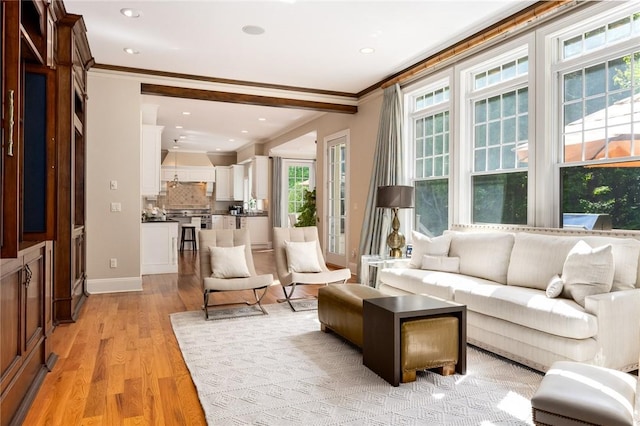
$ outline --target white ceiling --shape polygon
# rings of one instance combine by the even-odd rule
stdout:
[[[343,1],[301,0],[265,1],[218,0],[186,1],[156,0],[136,1],[64,0],[68,12],[83,15],[93,56],[98,64],[119,66],[273,85],[281,85],[356,94],[453,43],[533,3],[525,0],[368,1],[362,0]],[[250,143],[262,143],[320,114],[314,111],[189,100],[145,95],[142,101],[159,105],[158,124],[165,126],[162,148],[172,149],[174,139],[185,136],[180,149],[213,152],[234,151]],[[247,25],[260,26],[266,31],[260,35],[249,35],[241,30]],[[124,8],[138,9],[142,15],[135,19],[125,17],[119,11]],[[360,48],[375,48],[373,54],[361,54]],[[140,54],[131,55],[124,52],[124,48],[136,49]],[[182,116],[183,111],[191,112],[190,116]],[[313,143],[306,142],[314,151]]]

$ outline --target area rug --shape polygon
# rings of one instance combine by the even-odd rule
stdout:
[[[470,346],[467,352],[467,374],[444,377],[428,371],[419,373],[415,382],[393,387],[362,364],[361,351],[335,335],[321,332],[316,311],[292,312],[286,304],[265,305],[269,315],[234,318],[216,321],[205,321],[201,311],[171,314],[171,322],[185,361],[195,384],[208,424],[215,425],[481,425],[532,425],[530,401],[542,378],[541,374]]]

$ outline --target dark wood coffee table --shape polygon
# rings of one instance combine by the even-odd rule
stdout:
[[[423,295],[408,295],[403,296],[368,299],[363,300],[363,364],[379,375],[394,386],[399,386],[402,377],[401,364],[401,327],[403,322],[407,321],[444,316],[454,316],[458,318],[458,362],[456,366],[456,372],[460,374],[466,374],[466,306]]]

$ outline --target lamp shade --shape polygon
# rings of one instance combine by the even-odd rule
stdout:
[[[390,208],[410,208],[414,207],[414,187],[410,186],[394,185],[388,186],[379,186],[377,189],[377,207]]]

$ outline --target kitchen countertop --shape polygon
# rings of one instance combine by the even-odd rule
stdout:
[[[245,217],[264,217],[268,216],[268,214],[265,210],[264,212],[246,213],[239,214],[233,215],[228,212],[217,212],[211,214],[213,215],[220,216],[224,216]]]
[[[162,220],[142,220],[141,223],[179,223],[178,221],[171,219],[166,219]]]

